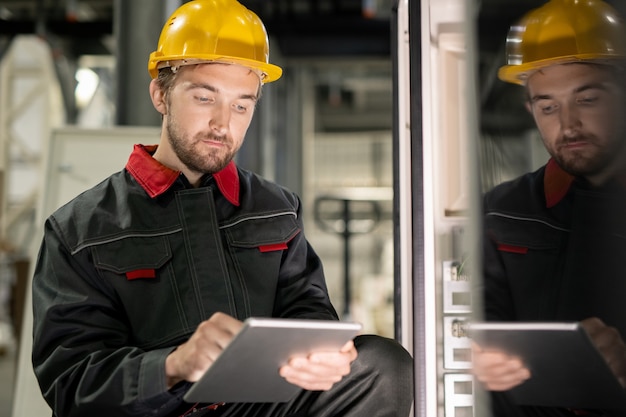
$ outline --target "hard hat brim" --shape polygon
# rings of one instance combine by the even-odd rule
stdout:
[[[506,65],[500,68],[498,72],[498,77],[503,81],[520,85],[525,85],[527,80],[534,72],[550,66],[572,63],[590,63],[612,65],[618,66],[623,65],[625,58],[621,56],[590,54],[580,54],[578,55],[566,56],[550,59],[541,60],[517,65]]]
[[[208,56],[204,55],[195,57],[193,55],[158,57],[155,51],[150,56],[148,67],[148,71],[153,79],[157,77],[159,69],[165,67],[197,64],[214,62],[219,63],[240,65],[262,73],[261,79],[262,83],[269,83],[278,80],[282,75],[282,68],[276,65],[265,63],[259,61],[220,55]],[[176,65],[170,64],[175,62]]]

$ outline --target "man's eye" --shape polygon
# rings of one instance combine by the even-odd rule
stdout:
[[[589,96],[591,97],[585,97],[577,99],[577,102],[580,104],[588,104],[595,103],[598,99],[598,98],[594,96]]]
[[[247,107],[243,105],[235,104],[237,105],[234,105],[236,111],[242,113],[246,111],[247,109]]]
[[[542,113],[545,114],[550,114],[554,112],[557,108],[557,106],[553,105],[549,105],[545,106],[541,106],[540,108]]]

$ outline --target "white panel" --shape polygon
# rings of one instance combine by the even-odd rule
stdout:
[[[398,201],[399,221],[399,238],[400,264],[398,268],[400,275],[401,334],[402,338],[401,342],[411,354],[414,354],[413,348],[413,312],[412,259],[412,207],[411,158],[411,110],[409,93],[411,89],[410,82],[410,57],[408,0],[403,0],[398,5],[398,105],[400,110],[398,116],[399,155],[398,160],[399,192]]]
[[[444,366],[445,370],[458,370],[471,369],[471,341],[466,332],[465,328],[467,321],[467,317],[463,316],[448,316],[443,318],[444,322],[443,327],[443,338]]]
[[[467,73],[465,37],[463,33],[442,33],[439,37],[439,51],[438,62],[440,75],[438,89],[440,97],[440,137],[438,141],[440,152],[439,170],[441,201],[445,210],[445,214],[453,216],[467,215],[468,205],[467,179],[468,175],[467,158],[467,112],[465,96],[466,92],[466,82],[465,77]]]
[[[451,373],[444,375],[445,396],[445,417],[474,417],[474,383],[472,374]]]
[[[98,129],[65,128],[53,131],[45,170],[44,187],[42,194],[42,206],[38,218],[42,221],[57,208],[85,190],[95,185],[113,173],[123,169],[135,143],[149,144],[158,144],[161,128],[128,127],[114,127],[116,128]]]
[[[471,313],[471,285],[468,277],[459,272],[460,267],[460,263],[452,261],[443,261],[443,314],[458,313]]]
[[[0,143],[0,217],[0,238],[5,242],[10,242],[16,252],[24,252],[28,250],[28,243],[24,244],[16,231],[21,224],[30,222],[31,216],[23,216],[34,208],[39,185],[37,181],[41,173],[41,155],[52,128],[61,125],[65,119],[64,109],[60,86],[55,73],[52,52],[47,42],[39,36],[31,35],[19,35],[13,39],[9,48],[0,63]]]

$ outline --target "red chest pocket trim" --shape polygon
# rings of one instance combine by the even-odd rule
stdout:
[[[156,276],[156,271],[153,269],[138,269],[140,270],[135,270],[127,272],[126,271],[126,276],[128,280],[131,280],[145,278],[155,278]]]
[[[501,251],[505,252],[521,254],[525,254],[529,251],[527,247],[517,246],[505,244],[498,244],[498,250]]]
[[[264,245],[259,246],[259,249],[261,253],[267,252],[283,250],[289,249],[286,242],[282,242],[280,243]]]

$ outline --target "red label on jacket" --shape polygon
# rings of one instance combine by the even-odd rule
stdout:
[[[137,270],[126,272],[126,276],[128,280],[131,280],[145,278],[155,278],[156,276],[156,271],[153,269],[140,269],[138,270]]]
[[[519,246],[504,244],[498,244],[498,250],[505,252],[515,253],[520,254],[525,254],[528,252],[528,248]]]
[[[283,242],[279,243],[259,246],[259,250],[262,252],[269,252],[273,251],[286,250],[288,247],[286,242]]]

